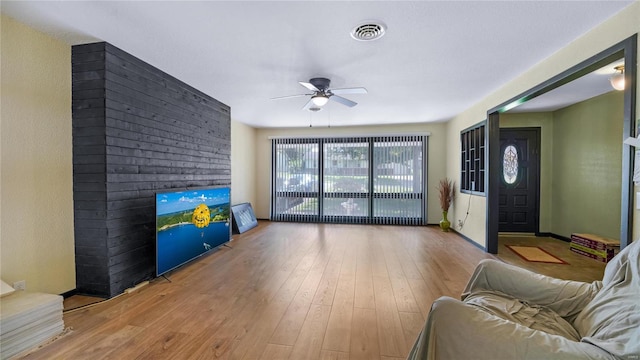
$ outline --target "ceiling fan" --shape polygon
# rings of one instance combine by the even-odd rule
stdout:
[[[363,87],[332,89],[329,88],[330,84],[330,80],[326,78],[313,78],[306,82],[300,82],[298,83],[314,93],[302,94],[271,98],[275,100],[283,99],[306,96],[312,96],[303,107],[302,110],[318,111],[330,100],[338,102],[349,107],[353,107],[357,105],[357,103],[339,95],[350,94],[367,94],[367,90]]]

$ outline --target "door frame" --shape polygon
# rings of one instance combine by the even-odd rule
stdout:
[[[537,151],[534,155],[537,166],[537,175],[535,179],[533,179],[533,185],[536,191],[535,200],[534,198],[535,204],[535,233],[536,235],[540,233],[539,229],[540,227],[540,198],[541,166],[541,127],[501,127],[498,131],[529,131],[534,132]],[[500,192],[499,185],[498,188],[498,196]]]
[[[491,109],[487,113],[488,170],[485,175],[487,187],[486,216],[486,252],[496,254],[498,250],[498,212],[500,143],[499,136],[499,126],[500,114],[509,110],[525,102],[592,72],[616,60],[624,58],[625,64],[629,64],[625,69],[625,84],[624,97],[623,128],[621,142],[634,133],[636,111],[637,33],[557,75]],[[622,155],[621,223],[620,242],[621,249],[631,243],[633,227],[633,183],[631,178],[633,165],[631,146],[623,146]]]

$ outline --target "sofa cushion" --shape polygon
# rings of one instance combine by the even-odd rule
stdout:
[[[547,307],[532,305],[504,294],[493,291],[480,291],[468,296],[463,302],[477,307],[503,319],[514,322],[532,329],[543,331],[549,334],[562,336],[570,340],[576,341],[580,341],[580,336],[570,323],[555,312]]]

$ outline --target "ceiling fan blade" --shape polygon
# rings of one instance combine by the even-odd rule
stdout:
[[[299,82],[299,84],[312,91],[316,92],[320,91],[317,87],[310,83],[306,82]]]
[[[348,88],[334,89],[330,89],[330,93],[338,95],[349,94],[366,94],[368,93],[365,87],[356,87],[354,88]]]
[[[336,95],[333,95],[328,98],[331,100],[333,100],[338,102],[349,107],[353,107],[357,105],[357,103],[355,102],[340,96]]]
[[[277,97],[271,98],[271,100],[278,100],[282,99],[293,98],[307,96],[314,95],[312,94],[296,94],[298,95],[293,95]]]

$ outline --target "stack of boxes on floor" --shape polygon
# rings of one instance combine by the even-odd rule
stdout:
[[[570,250],[577,253],[605,263],[612,259],[619,251],[620,247],[619,241],[602,237],[597,235],[589,234],[579,234],[575,233],[571,235]]]
[[[0,359],[4,360],[34,348],[62,333],[64,328],[63,315],[63,297],[59,295],[32,293],[24,291],[17,291],[0,298]]]

